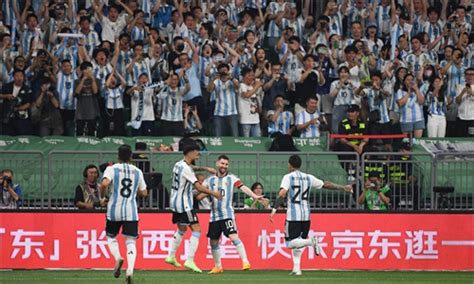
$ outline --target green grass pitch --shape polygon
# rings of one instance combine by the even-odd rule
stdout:
[[[134,277],[134,283],[163,283],[170,284],[177,283],[188,284],[203,283],[210,284],[214,283],[235,284],[291,283],[326,284],[334,283],[351,284],[375,284],[392,283],[415,284],[442,284],[451,283],[462,284],[466,283],[474,284],[474,272],[426,272],[386,271],[382,272],[362,271],[303,271],[303,276],[289,276],[287,271],[250,271],[246,272],[236,271],[226,271],[222,274],[217,275],[199,274],[186,271],[136,271]],[[43,283],[48,284],[63,283],[68,284],[83,283],[91,284],[124,283],[124,272],[119,280],[112,277],[112,271],[80,270],[73,271],[27,270],[18,270],[14,271],[0,271],[0,284],[23,283]]]

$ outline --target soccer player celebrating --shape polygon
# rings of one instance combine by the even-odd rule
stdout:
[[[222,232],[227,237],[229,237],[236,248],[243,263],[242,270],[250,270],[250,265],[246,253],[245,248],[237,233],[233,205],[233,191],[234,187],[241,189],[246,194],[256,200],[264,197],[255,194],[252,190],[242,183],[238,177],[228,172],[229,164],[229,158],[225,155],[220,155],[217,160],[216,165],[217,169],[217,173],[209,177],[204,181],[204,185],[209,187],[212,192],[220,192],[222,196],[222,200],[217,200],[211,197],[211,209],[210,222],[207,237],[210,237],[210,243],[215,266],[208,274],[217,274],[223,272],[220,253],[219,242]],[[200,194],[197,198],[199,199],[206,195]]]
[[[287,195],[287,213],[285,225],[285,232],[286,244],[288,248],[292,249],[293,261],[293,269],[290,275],[301,275],[300,262],[303,247],[309,246],[313,247],[316,255],[319,255],[319,248],[316,236],[309,239],[307,239],[310,227],[310,208],[308,200],[309,196],[309,189],[314,188],[340,189],[348,192],[352,192],[352,185],[343,186],[327,181],[323,182],[312,175],[301,172],[300,169],[302,162],[299,155],[293,155],[289,157],[288,167],[289,173],[283,177],[280,188],[279,197],[276,202],[275,208],[279,207]],[[270,221],[273,222],[273,216],[277,211],[273,208],[270,217]]]
[[[119,162],[106,168],[100,187],[101,196],[105,196],[107,188],[111,186],[111,191],[107,208],[106,225],[106,231],[108,247],[116,262],[113,275],[117,279],[120,275],[122,266],[124,261],[120,254],[119,245],[116,237],[121,227],[122,233],[125,237],[125,242],[127,250],[127,259],[128,267],[126,273],[126,284],[132,283],[132,279],[137,250],[136,249],[136,240],[138,237],[138,216],[136,196],[147,197],[147,189],[142,171],[130,163],[132,155],[132,151],[130,145],[121,145],[118,150],[118,156]],[[102,200],[103,204],[108,200]]]
[[[195,175],[192,167],[200,157],[199,146],[194,143],[184,147],[183,151],[184,159],[176,163],[173,169],[173,177],[170,201],[170,207],[173,213],[172,222],[177,225],[178,230],[176,232],[173,239],[169,255],[164,261],[176,267],[181,267],[181,265],[176,259],[175,254],[189,225],[192,232],[189,251],[187,258],[184,264],[185,267],[195,272],[202,272],[194,262],[194,257],[198,247],[201,230],[197,216],[193,208],[193,196],[192,191],[193,185],[198,191],[212,196],[218,199],[222,199],[221,193],[217,191],[212,191],[199,183]]]

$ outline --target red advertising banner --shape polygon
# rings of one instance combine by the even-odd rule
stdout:
[[[383,270],[401,269],[406,270],[474,270],[474,245],[473,214],[344,214],[321,213],[312,215],[310,236],[318,236],[322,254],[317,258],[312,249],[307,249],[303,252],[302,269],[360,269]],[[102,213],[0,213],[0,269],[79,268],[111,268],[114,263],[108,250],[104,229],[106,216]],[[245,246],[253,269],[292,269],[291,251],[285,247],[284,232],[284,214],[277,214],[273,225],[269,220],[269,214],[241,213],[236,218],[239,235]],[[173,235],[176,229],[171,222],[171,213],[141,213],[140,218],[140,237],[137,242],[138,255],[136,265],[137,269],[172,269],[163,262],[170,248]],[[211,269],[213,265],[209,243],[205,236],[207,232],[209,215],[203,212],[199,217],[203,231],[195,262],[203,269]],[[228,239],[223,238],[220,246],[224,269],[240,269],[241,262],[235,248]],[[188,231],[177,254],[178,258],[184,261],[189,242],[190,231]],[[121,255],[125,256],[125,247],[120,236]]]

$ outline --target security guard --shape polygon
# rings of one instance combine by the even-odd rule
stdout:
[[[352,135],[365,135],[369,132],[364,121],[360,119],[360,107],[355,104],[351,104],[347,109],[347,118],[343,119],[339,124],[339,134]],[[364,152],[364,148],[367,144],[369,140],[368,138],[363,138],[359,139],[353,138],[341,138],[338,142],[336,146],[336,151],[347,152],[355,151],[360,155]]]

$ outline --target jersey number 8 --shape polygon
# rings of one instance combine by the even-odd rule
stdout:
[[[120,195],[125,198],[126,198],[130,197],[132,190],[131,191],[132,184],[132,180],[128,178],[124,178],[123,180],[122,178],[121,184],[122,186],[120,190]]]

